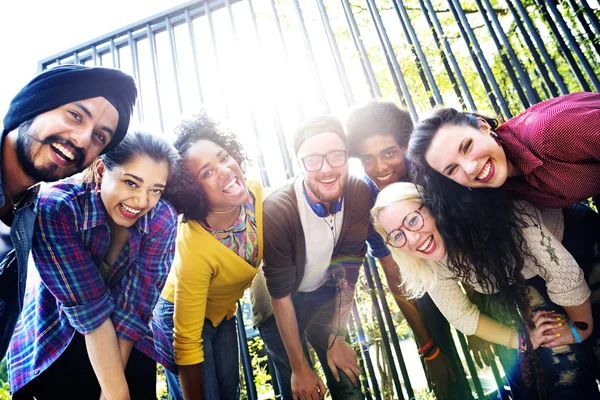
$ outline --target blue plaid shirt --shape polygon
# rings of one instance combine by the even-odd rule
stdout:
[[[118,336],[134,342],[135,347],[154,358],[154,348],[148,345],[152,340],[141,340],[152,336],[149,324],[153,310],[167,277],[174,254],[177,218],[174,208],[161,199],[156,206],[129,228],[129,239],[104,280],[99,269],[109,245],[110,233],[105,210],[96,185],[82,183],[70,178],[46,189],[40,196],[32,250],[35,268],[30,263],[24,307],[11,342],[8,357],[9,380],[13,394],[55,362],[70,343],[75,331],[85,334],[92,332],[110,317]]]
[[[366,240],[368,245],[368,255],[375,258],[381,258],[390,255],[391,253],[387,246],[386,247],[385,241],[376,231],[374,227],[372,221],[369,225],[368,235]],[[370,193],[371,204],[371,208],[373,208],[377,197],[380,191],[376,184],[365,174],[362,179],[368,184]]]

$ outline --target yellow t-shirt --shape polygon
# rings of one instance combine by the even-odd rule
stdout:
[[[174,318],[174,342],[175,360],[178,365],[191,365],[203,362],[204,358],[201,336],[205,318],[209,319],[216,328],[224,318],[232,318],[235,314],[238,300],[243,296],[244,290],[250,286],[258,270],[225,246],[208,232],[195,220],[184,223],[180,222],[178,228],[175,258],[161,297],[175,305]],[[255,212],[258,240],[258,250],[257,265],[260,265],[263,255],[262,200],[262,187],[259,182],[248,180],[248,188],[255,196]]]

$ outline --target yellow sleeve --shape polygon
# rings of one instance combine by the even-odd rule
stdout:
[[[181,365],[191,365],[200,363],[204,361],[204,357],[202,341],[202,332],[205,318],[208,292],[213,272],[213,266],[208,263],[206,257],[207,248],[199,245],[200,237],[188,226],[180,230],[177,242],[177,258],[174,266],[176,274],[174,297],[174,348],[176,364]]]

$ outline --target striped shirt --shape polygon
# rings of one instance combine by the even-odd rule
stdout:
[[[55,362],[67,347],[76,331],[85,335],[95,330],[107,319],[111,318],[118,337],[134,342],[136,348],[154,359],[154,348],[143,344],[153,342],[141,339],[152,335],[149,324],[155,304],[165,283],[174,254],[177,218],[174,208],[161,199],[156,206],[129,228],[129,239],[104,279],[100,269],[110,241],[110,231],[104,206],[95,184],[86,184],[72,178],[48,187],[40,196],[32,251],[35,267],[30,261],[26,294],[23,309],[12,339],[8,356],[9,380],[13,394]]]

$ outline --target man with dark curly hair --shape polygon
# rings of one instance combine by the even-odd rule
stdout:
[[[27,259],[31,248],[36,212],[34,206],[39,190],[37,183],[55,181],[72,175],[83,170],[99,155],[115,147],[125,136],[137,94],[134,78],[118,70],[107,68],[78,65],[62,65],[42,72],[31,80],[13,99],[3,121],[3,130],[1,142],[0,185],[0,313],[0,360],[4,356],[23,303],[27,271]]]
[[[258,276],[252,290],[254,318],[269,354],[275,365],[284,399],[323,397],[327,388],[311,367],[304,351],[307,339],[315,350],[325,374],[332,399],[363,399],[359,381],[360,372],[355,351],[345,340],[345,332],[353,300],[355,286],[365,254],[370,202],[367,185],[359,179],[348,175],[346,139],[341,122],[332,116],[319,116],[306,121],[295,133],[293,144],[301,175],[266,198],[264,205],[264,279]],[[272,312],[265,294],[265,285],[269,293]]]

